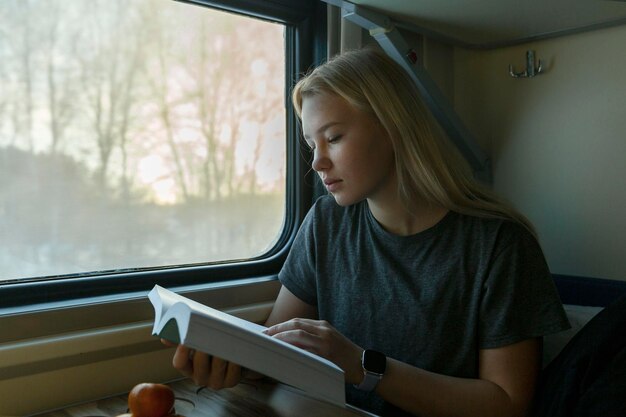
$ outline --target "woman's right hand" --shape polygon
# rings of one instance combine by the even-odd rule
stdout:
[[[205,386],[216,390],[233,387],[241,381],[243,369],[241,366],[207,354],[202,352],[196,351],[183,345],[178,345],[174,354],[172,363],[174,367],[184,375],[190,378],[199,386]]]

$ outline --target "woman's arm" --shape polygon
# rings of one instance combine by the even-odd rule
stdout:
[[[483,417],[494,416],[519,417],[524,416],[528,410],[532,399],[536,378],[539,371],[540,343],[537,338],[524,341],[500,348],[481,350],[479,354],[479,379],[468,379],[452,377],[431,373],[392,359],[388,359],[387,371],[377,387],[377,393],[390,402],[399,407],[423,416],[479,416]]]
[[[268,327],[297,317],[302,318],[313,319],[317,318],[317,308],[302,301],[287,289],[286,287],[282,286],[269,316],[265,323]]]
[[[376,392],[387,401],[405,410],[420,416],[431,417],[445,416],[484,417],[494,416],[519,417],[524,416],[529,407],[534,390],[536,378],[540,368],[540,339],[531,339],[500,348],[479,350],[479,379],[474,379],[451,377],[426,371],[391,358],[387,359],[387,368],[384,376],[376,388]],[[326,322],[322,321],[296,319],[273,326],[267,332],[273,336],[327,358],[345,370],[346,383],[359,384],[363,377],[360,356],[363,349],[351,342]]]

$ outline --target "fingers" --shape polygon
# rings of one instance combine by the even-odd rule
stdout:
[[[327,322],[323,320],[297,319],[293,319],[286,322],[278,324],[267,329],[265,333],[271,336],[327,359],[331,361],[343,369],[346,375],[351,374],[350,380],[357,380],[362,374],[362,369],[360,365],[360,357],[362,349],[347,338]],[[352,375],[357,375],[353,379]]]
[[[239,365],[229,362],[217,357],[213,357],[211,363],[211,370],[207,386],[213,389],[229,388],[238,384],[241,379],[241,368]]]
[[[205,353],[194,350],[182,345],[178,345],[172,361],[174,368],[178,370],[184,375],[191,378],[198,386],[206,386],[216,390],[232,387],[240,383],[242,371],[240,366],[217,357],[213,357]]]
[[[203,352],[195,351],[193,355],[193,369],[192,378],[197,385],[202,386],[206,386],[209,382],[212,369],[211,362],[211,357]]]
[[[191,377],[193,374],[193,362],[191,356],[192,350],[184,345],[178,345],[176,349],[173,357],[172,362],[173,367],[187,377]]]
[[[284,332],[296,330],[302,330],[314,334],[318,334],[319,332],[326,331],[330,328],[330,325],[325,321],[307,319],[299,318],[295,318],[282,323],[277,324],[266,329],[265,333],[271,336]]]
[[[161,338],[160,340],[162,344],[166,346],[171,347],[177,346],[177,344],[170,341],[166,339]]]
[[[223,383],[225,376],[228,363],[220,358],[213,357],[210,366],[211,366],[210,373],[206,381],[201,385],[206,385],[213,389],[219,389],[223,388]]]
[[[243,377],[243,368],[236,364],[229,362],[228,365],[224,382],[224,387],[227,388],[233,387],[239,383]]]
[[[326,321],[322,321],[296,318],[283,323],[278,324],[267,329],[266,334],[310,352],[328,358],[330,353],[330,348],[333,342],[333,333],[337,332]]]
[[[291,330],[281,331],[280,333],[276,333],[273,337],[280,340],[305,350],[307,350],[313,353],[319,354],[319,350],[316,346],[318,345],[320,340],[319,336],[312,334],[301,329]]]

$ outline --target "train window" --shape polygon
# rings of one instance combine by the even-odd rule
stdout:
[[[0,248],[0,284],[116,272],[258,259],[271,251],[282,235],[286,217],[287,173],[288,113],[285,106],[288,83],[286,58],[294,55],[286,19],[269,20],[272,10],[252,16],[170,0],[99,1],[33,0],[0,2]],[[249,0],[246,4],[263,4]]]

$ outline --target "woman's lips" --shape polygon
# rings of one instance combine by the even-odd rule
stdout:
[[[326,187],[329,192],[333,192],[337,190],[339,188],[341,181],[342,180],[334,179],[327,179],[323,181]]]

